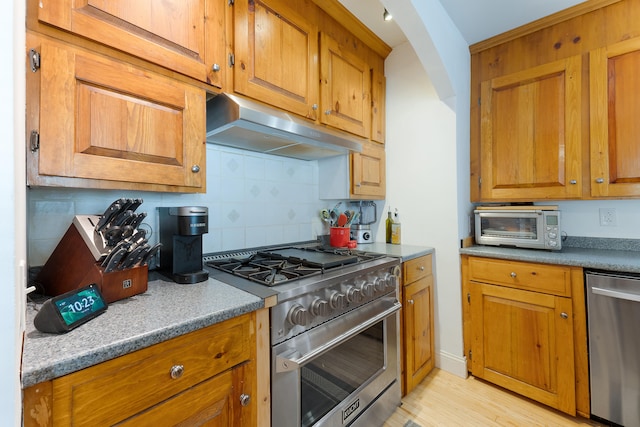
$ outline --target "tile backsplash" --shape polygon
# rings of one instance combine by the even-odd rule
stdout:
[[[72,222],[74,215],[101,214],[112,201],[120,197],[138,197],[145,200],[136,212],[146,212],[147,216],[144,222],[151,228],[150,243],[157,242],[157,206],[206,206],[209,210],[209,232],[203,236],[203,253],[302,241],[313,240],[320,234],[327,234],[328,230],[318,217],[319,210],[330,205],[330,201],[318,200],[318,161],[306,161],[240,150],[207,144],[207,194],[184,194],[55,188],[32,188],[28,190],[28,262],[31,267],[44,264]]]

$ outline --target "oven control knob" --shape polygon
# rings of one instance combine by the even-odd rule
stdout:
[[[330,295],[329,300],[329,304],[331,309],[336,310],[340,310],[345,308],[346,304],[346,295],[340,292],[335,291]]]
[[[379,277],[373,280],[375,292],[379,293],[384,291],[386,289],[387,285],[387,278],[385,277]]]
[[[392,289],[397,289],[398,277],[395,275],[389,275],[386,282],[387,284],[387,288],[391,290]]]
[[[363,297],[360,289],[353,287],[349,287],[346,292],[347,301],[350,303],[358,303],[362,301]]]
[[[317,298],[311,304],[309,308],[310,313],[314,316],[327,316],[330,311],[329,303],[327,301]]]
[[[309,318],[308,311],[299,304],[296,304],[290,308],[287,315],[287,319],[291,324],[296,325],[305,326],[309,323]]]
[[[374,293],[374,284],[370,282],[365,282],[367,283],[363,283],[359,286],[362,296],[368,298],[369,298],[373,297]]]

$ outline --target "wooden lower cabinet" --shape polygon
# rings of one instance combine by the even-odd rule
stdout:
[[[465,351],[470,360],[469,368],[473,376],[484,379],[571,415],[589,416],[588,373],[588,360],[586,338],[586,320],[582,268],[559,266],[463,256],[462,261]]]
[[[402,348],[401,368],[402,372],[402,396],[408,394],[421,382],[434,367],[434,335],[433,330],[434,318],[432,260],[431,255],[426,255],[403,263],[403,273],[404,281],[401,292],[403,305],[401,326],[403,330],[401,334]]]
[[[24,426],[87,426],[110,425],[135,426],[144,425],[181,426],[256,426],[260,402],[258,398],[255,326],[256,313],[249,313],[99,364],[47,382],[35,385],[24,390]]]

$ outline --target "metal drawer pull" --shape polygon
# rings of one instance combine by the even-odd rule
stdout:
[[[640,295],[636,294],[629,293],[600,288],[594,287],[592,289],[592,293],[595,294],[614,298],[627,300],[629,301],[640,302]]]
[[[563,312],[560,315],[561,318],[564,319],[568,319],[568,317],[569,317],[567,313]]]
[[[172,379],[177,379],[181,377],[183,375],[184,371],[184,366],[182,365],[175,365],[171,367],[170,371],[170,375]]]
[[[424,271],[425,269],[425,267],[424,266],[420,266],[419,270],[420,268],[420,271]]]
[[[246,406],[250,403],[250,399],[251,401],[250,395],[244,393],[240,395],[240,402],[241,406],[245,407]]]
[[[510,275],[513,279],[514,278],[518,275],[514,272],[511,272]]]
[[[413,299],[409,299],[407,302],[412,305],[414,304],[414,300]]]

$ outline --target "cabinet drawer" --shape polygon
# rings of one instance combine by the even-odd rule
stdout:
[[[54,425],[111,425],[126,419],[245,361],[250,359],[250,316],[246,315],[202,329],[71,374],[53,381],[54,407]]]
[[[532,263],[471,257],[469,261],[469,279],[474,281],[499,284],[505,286],[534,291],[561,296],[571,296],[571,282],[570,267],[548,265]]]
[[[432,274],[432,255],[427,255],[420,257],[405,262],[403,263],[404,271],[404,283],[406,284],[411,283],[419,279],[428,275]]]

